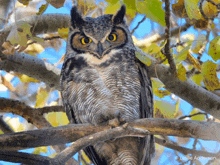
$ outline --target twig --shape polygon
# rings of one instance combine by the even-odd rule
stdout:
[[[201,112],[197,112],[199,113],[194,113],[196,114],[182,116],[177,119],[181,120],[184,119],[188,117],[190,118],[194,116],[201,115],[205,115],[207,119],[208,117],[207,113]]]
[[[178,74],[176,72],[176,66],[172,55],[170,49],[170,2],[169,0],[165,0],[165,20],[166,24],[165,31],[166,40],[165,49],[165,56],[167,57],[168,61],[169,65],[170,63],[170,67],[171,73],[175,74],[174,75]]]
[[[135,28],[131,31],[131,34],[133,34],[135,30],[139,27],[141,23],[145,21],[146,17],[146,15],[141,19],[143,20],[139,21]]]
[[[185,155],[192,154],[194,154],[194,156],[212,157],[216,157],[214,158],[220,157],[220,154],[218,153],[211,153],[204,151],[199,151],[194,149],[190,149],[176,145],[177,144],[173,144],[169,142],[168,142],[165,140],[155,137],[155,141],[156,143],[168,148],[175,150]]]

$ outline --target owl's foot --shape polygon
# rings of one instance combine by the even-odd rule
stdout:
[[[115,114],[115,118],[108,121],[108,125],[112,127],[113,128],[117,127],[125,123],[126,121],[122,118],[121,117],[120,113],[118,110]]]

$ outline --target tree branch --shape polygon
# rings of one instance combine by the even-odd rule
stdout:
[[[154,77],[158,77],[165,85],[168,90],[188,102],[193,106],[205,111],[210,114],[219,119],[220,119],[220,111],[216,111],[220,109],[220,101],[219,97],[204,89],[200,87],[188,79],[187,81],[181,81],[177,78],[173,76],[169,73],[169,68],[162,64],[158,64],[152,57],[148,56],[152,59],[152,63],[149,67],[150,74]],[[44,61],[28,55],[20,53],[16,53],[18,54],[7,56],[7,59],[1,62],[0,63],[0,69],[8,71],[14,71],[28,75],[44,82],[51,86],[53,86],[57,89],[59,89],[59,78],[60,70],[52,65]],[[171,31],[171,36],[172,33],[177,34],[191,26],[191,25],[187,23],[183,26],[175,29]],[[58,16],[53,19],[53,22],[59,22],[59,20],[54,20],[60,18],[66,19],[65,23],[60,23],[68,27],[69,16],[64,15]],[[158,34],[152,38],[149,38],[148,42],[155,42],[161,40],[165,38],[165,34],[161,35]],[[39,25],[37,25],[35,29],[38,34],[44,31],[42,27],[38,29]],[[48,26],[45,31],[55,32],[57,29],[52,27],[48,30]],[[30,24],[35,22],[32,19],[38,17],[33,16],[31,19],[28,19]],[[43,15],[40,22],[44,22],[46,24]],[[139,49],[138,51],[145,56],[146,54]],[[6,32],[3,30],[4,34]],[[142,46],[146,44],[145,42]],[[157,71],[157,74],[154,72]],[[61,28],[61,24],[59,27]]]
[[[170,32],[170,4],[169,0],[165,0],[165,21],[166,25],[165,30],[165,35],[166,41],[164,53],[166,57],[168,60],[168,62],[170,66],[171,73],[175,76],[176,76],[177,72],[176,74],[176,65],[174,61],[173,57],[170,50],[170,35],[171,37]]]
[[[153,36],[148,36],[146,39],[140,40],[136,42],[135,41],[135,46],[140,47],[146,47],[144,46],[151,44],[149,43],[158,42],[165,39],[166,37],[165,38],[165,33],[161,34],[157,34],[159,33],[152,35]],[[186,23],[186,24],[176,28],[172,29],[170,33],[171,36],[174,36],[181,33],[182,32],[187,30],[191,25],[190,23]]]
[[[28,75],[29,76],[37,79],[47,84],[51,87],[56,87],[54,88],[59,89],[59,81],[60,69],[57,68],[51,64],[44,61],[35,57],[22,53],[17,53],[16,51],[15,55],[10,55],[6,56],[4,60],[0,61],[0,70],[4,70],[10,72],[8,71],[13,71]],[[0,55],[1,57],[1,53]]]
[[[189,149],[184,147],[178,146],[174,144],[170,143],[165,140],[155,137],[155,141],[156,143],[168,148],[175,150],[185,155],[192,154],[195,156],[211,157],[219,158],[220,156],[220,154],[216,153],[211,153],[204,151],[198,151],[193,149]]]
[[[105,130],[110,129],[110,126],[93,126],[86,124],[70,124],[70,125],[53,128],[49,128],[38,130],[34,130],[15,133],[10,134],[6,134],[0,135],[0,149],[5,150],[18,150],[27,148],[31,148],[35,147],[52,145],[63,144],[75,141],[82,137],[90,135]],[[132,128],[137,129],[143,129],[148,131],[153,134],[172,136],[187,137],[197,138],[205,140],[211,140],[220,141],[220,129],[219,131],[220,124],[213,122],[188,121],[184,120],[178,120],[172,119],[174,120],[162,119],[153,119],[147,118],[149,119],[140,119],[130,123],[129,124]]]
[[[59,111],[60,106],[47,107],[41,108],[33,108],[19,101],[10,99],[2,98],[0,98],[0,112],[8,113],[12,113],[23,117],[29,122],[33,124],[38,128],[41,128],[50,127],[50,125],[48,121],[43,117],[43,113],[48,113],[51,109],[51,111],[56,110],[54,111]]]

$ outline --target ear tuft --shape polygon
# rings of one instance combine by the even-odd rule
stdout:
[[[84,22],[84,21],[76,6],[74,6],[73,8],[72,6],[71,13],[71,24],[73,28],[78,28],[76,27],[80,28],[80,27]]]
[[[120,9],[117,11],[115,15],[113,15],[112,22],[113,20],[113,24],[118,24],[122,23],[126,12],[126,8],[125,5],[122,5]]]

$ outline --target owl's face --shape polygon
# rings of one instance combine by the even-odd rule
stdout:
[[[87,56],[91,57],[92,56],[98,60],[108,57],[111,51],[119,51],[122,47],[126,46],[130,48],[134,47],[129,31],[126,25],[124,20],[125,10],[125,6],[122,6],[118,12],[114,15],[104,15],[97,18],[93,18],[89,17],[83,18],[78,11],[76,7],[73,7],[71,11],[71,24],[69,36],[68,40],[69,40],[68,45],[72,50],[76,52],[74,56],[81,55]]]

